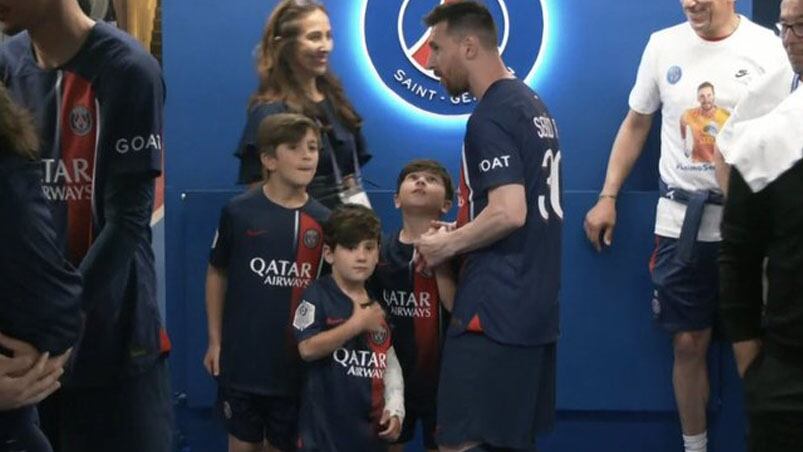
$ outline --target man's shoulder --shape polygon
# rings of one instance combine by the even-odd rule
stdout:
[[[740,16],[740,27],[744,27],[743,32],[752,38],[756,38],[767,41],[771,41],[775,44],[780,44],[780,41],[777,35],[771,30],[763,26],[758,24],[743,16]]]
[[[678,39],[685,39],[694,33],[687,21],[676,24],[656,31],[650,35],[649,45],[657,46],[664,45],[678,45]]]
[[[76,62],[78,72],[83,70],[83,64],[88,64],[99,68],[105,76],[106,83],[114,84],[117,82],[127,84],[138,81],[154,82],[162,79],[162,73],[160,65],[152,55],[143,48],[141,44],[129,35],[113,26],[99,21],[93,29],[88,42],[84,50],[84,57]]]

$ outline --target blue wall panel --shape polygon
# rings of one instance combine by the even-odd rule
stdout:
[[[627,110],[627,98],[643,48],[652,31],[684,20],[677,0],[655,0],[647,2],[600,2],[589,0],[544,0],[550,19],[549,54],[533,84],[550,107],[559,124],[562,143],[565,223],[562,334],[559,350],[558,406],[561,411],[557,431],[543,440],[543,450],[599,451],[614,450],[677,451],[678,429],[671,390],[670,339],[650,323],[651,288],[646,263],[653,246],[652,226],[656,196],[658,142],[655,130],[620,199],[619,224],[613,248],[598,255],[587,244],[580,225],[601,186],[613,137]],[[214,385],[200,365],[206,343],[203,290],[207,251],[222,203],[238,190],[233,186],[237,165],[232,154],[242,128],[247,100],[256,83],[252,54],[274,0],[177,0],[164,3],[164,59],[168,90],[166,144],[167,154],[167,272],[168,318],[175,347],[172,359],[176,389],[187,394],[188,419],[208,419],[208,411],[196,411],[211,404]],[[356,107],[365,118],[364,132],[375,159],[365,168],[374,201],[388,231],[398,226],[399,218],[392,205],[392,190],[399,167],[414,157],[432,157],[443,161],[456,177],[464,120],[438,121],[400,107],[376,82],[362,49],[361,12],[365,0],[332,0],[327,2],[336,41],[332,64]],[[712,366],[712,450],[741,452],[742,421],[740,391],[728,350],[714,348],[709,361]],[[736,2],[740,12],[750,15],[750,2]],[[401,0],[383,0],[388,8],[399,8]],[[198,441],[192,450],[209,450]],[[396,39],[389,25],[388,39]],[[635,443],[626,442],[635,434]]]

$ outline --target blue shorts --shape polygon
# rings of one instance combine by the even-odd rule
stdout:
[[[268,396],[245,392],[230,388],[221,386],[218,392],[218,405],[221,411],[226,429],[229,434],[241,441],[252,443],[261,443],[266,440],[275,448],[282,451],[292,451],[296,450],[298,415],[299,406],[298,399],[294,397]]]
[[[696,242],[692,262],[688,264],[681,263],[675,257],[678,239],[656,236],[656,247],[650,261],[650,267],[654,289],[652,304],[653,317],[659,325],[670,333],[686,331],[698,331],[712,327],[715,323],[718,297],[718,264],[719,242]]]
[[[556,344],[552,343],[530,347],[501,344],[483,334],[466,333],[456,336],[449,335],[445,341],[438,395],[436,436],[438,444],[445,446],[454,446],[475,441],[489,446],[516,449],[529,449],[534,446],[536,434],[550,430],[554,425],[555,406]]]

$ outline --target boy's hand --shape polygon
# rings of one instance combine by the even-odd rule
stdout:
[[[359,328],[359,332],[378,332],[384,330],[384,312],[377,302],[372,302],[355,309],[352,316]]]
[[[400,435],[402,426],[400,420],[397,416],[391,416],[389,411],[384,411],[380,423],[380,427],[384,429],[379,432],[379,437],[388,442],[395,442]]]
[[[204,367],[205,367],[209,374],[215,377],[219,376],[219,368],[220,348],[220,344],[209,344],[209,345],[203,360]]]

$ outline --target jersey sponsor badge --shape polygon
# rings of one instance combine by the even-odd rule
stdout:
[[[314,322],[315,314],[315,306],[305,300],[298,305],[294,317],[293,326],[300,331],[302,331],[309,327]]]

